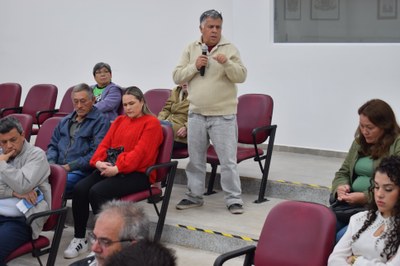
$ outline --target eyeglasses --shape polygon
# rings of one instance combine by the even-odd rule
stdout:
[[[111,72],[107,70],[106,70],[102,70],[104,71],[96,71],[95,73],[96,75],[107,74]]]
[[[135,239],[125,239],[113,241],[109,239],[105,238],[98,238],[93,232],[89,232],[88,234],[89,240],[92,245],[97,241],[98,245],[102,248],[107,248],[113,244],[116,243],[126,242],[130,242],[134,240]]]

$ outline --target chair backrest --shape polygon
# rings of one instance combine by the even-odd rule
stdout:
[[[255,253],[254,262],[255,265],[278,265],[282,266],[297,265],[318,266],[327,265],[327,261],[335,242],[335,234],[336,220],[334,214],[328,207],[316,203],[295,201],[285,201],[272,208],[265,221]]]
[[[50,166],[51,172],[49,178],[49,182],[51,186],[51,193],[52,197],[51,204],[51,209],[54,210],[62,208],[64,203],[63,198],[66,186],[67,177],[67,173],[63,167],[59,165],[51,164]],[[52,230],[56,227],[58,215],[53,213],[47,220],[43,227],[43,231],[48,231]]]
[[[23,130],[25,134],[25,138],[29,143],[31,136],[32,127],[33,123],[33,119],[32,116],[25,114],[14,113],[9,115],[10,116],[12,116],[19,120],[20,124],[21,123]]]
[[[150,110],[153,114],[157,116],[160,111],[161,111],[169,97],[170,97],[171,91],[170,89],[165,89],[159,88],[157,89],[151,89],[145,92],[144,95],[147,105]]]
[[[270,126],[272,121],[273,105],[273,100],[271,96],[263,94],[245,94],[238,97],[237,117],[238,127],[238,143],[253,144],[252,134],[252,130],[257,127]],[[261,133],[257,135],[256,143],[258,144],[262,143],[268,138],[269,134],[267,133]]]
[[[160,146],[159,148],[159,152],[157,157],[156,164],[158,164],[167,163],[171,161],[171,157],[172,153],[174,138],[174,134],[171,126],[162,124],[163,137],[163,141]],[[168,173],[169,168],[161,168],[157,170],[157,177],[156,182],[162,182],[162,186]]]
[[[55,128],[63,118],[61,117],[52,117],[44,121],[37,134],[35,142],[35,145],[45,151],[47,151],[47,149],[49,144]]]
[[[121,100],[118,110],[117,109],[118,115],[122,115],[124,114],[124,110],[122,101],[122,97]],[[122,88],[121,86],[121,95],[123,96],[125,92],[125,88]]]
[[[61,102],[59,109],[59,113],[66,114],[68,114],[74,111],[74,108],[71,97],[74,86],[72,86],[66,91]]]
[[[37,124],[36,117],[36,113],[39,111],[50,110],[55,109],[56,100],[57,100],[58,89],[55,85],[49,84],[38,84],[33,86],[32,86],[27,95],[25,99],[24,104],[22,109],[22,113],[31,115],[34,119],[34,124]],[[47,119],[53,115],[49,113],[40,116],[39,124],[41,124]]]
[[[117,113],[118,111],[118,115],[123,115],[124,114],[124,110],[122,102],[122,100],[120,104]]]
[[[20,84],[16,83],[4,83],[0,84],[0,109],[5,108],[15,107],[19,107],[20,103],[22,88]],[[1,116],[5,116],[12,113],[15,113],[15,111],[5,111]]]

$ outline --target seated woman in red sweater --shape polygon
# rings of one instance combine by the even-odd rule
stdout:
[[[148,187],[149,183],[154,183],[155,179],[155,173],[148,179],[144,173],[146,168],[154,164],[158,153],[158,149],[163,139],[162,130],[159,120],[150,112],[146,104],[142,91],[136,87],[129,87],[125,90],[122,100],[125,114],[118,117],[111,125],[109,130],[92,157],[90,163],[96,170],[90,175],[81,180],[75,185],[73,193],[72,205],[74,221],[74,237],[69,246],[64,252],[64,258],[74,258],[88,249],[87,241],[85,237],[86,233],[86,227],[89,215],[89,203],[94,214],[98,213],[102,204],[112,199],[120,198],[129,194],[144,190]],[[107,154],[110,149],[119,149],[123,146],[123,150],[118,156],[114,165],[107,160]]]

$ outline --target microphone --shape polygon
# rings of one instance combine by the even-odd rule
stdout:
[[[208,46],[205,44],[203,44],[202,47],[202,55],[207,55],[208,50]],[[204,76],[205,72],[205,66],[202,66],[200,69],[200,75],[203,76]]]

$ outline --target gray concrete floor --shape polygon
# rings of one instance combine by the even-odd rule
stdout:
[[[167,246],[175,251],[175,254],[177,258],[177,266],[196,266],[213,265],[215,259],[219,254],[207,251],[184,247],[183,246],[170,244],[167,243]],[[73,236],[73,228],[69,227],[64,230],[63,237],[63,241],[61,242],[56,263],[57,266],[67,266],[73,262],[77,260],[82,259],[87,256],[89,252],[81,255],[75,259],[64,259],[62,254],[64,250],[68,245],[70,240]],[[38,261],[29,254],[27,254],[8,263],[9,266],[30,266],[39,265]],[[236,266],[243,265],[243,261],[240,259],[235,259],[226,265]],[[41,258],[44,265],[47,259],[47,255],[45,255]]]
[[[228,212],[224,203],[222,192],[206,197],[204,206],[198,208],[181,211],[175,210],[175,205],[182,197],[186,188],[182,185],[176,185],[174,187],[167,215],[166,224],[171,225],[176,225],[181,224],[188,226],[248,237],[257,239],[269,210],[276,204],[283,200],[279,199],[269,198],[269,201],[259,204],[255,204],[252,202],[256,197],[256,195],[243,195],[245,212],[243,215],[233,215]],[[269,180],[280,180],[325,186],[330,186],[334,174],[339,168],[344,158],[327,157],[312,155],[274,151],[271,164]],[[169,243],[165,243],[170,247],[175,250],[178,260],[178,265],[212,265],[215,259],[219,254],[216,252],[207,251],[187,246],[182,246]],[[62,255],[64,250],[72,238],[73,230],[69,225],[64,231],[62,240],[58,254],[56,265],[68,265],[75,260],[65,260]],[[256,162],[248,160],[239,164],[239,171],[241,176],[260,178],[260,171]],[[37,261],[28,254],[9,263],[9,265],[38,265]],[[151,219],[156,219],[153,206],[146,203],[139,203],[144,207]],[[226,265],[242,265],[242,259],[237,259]],[[178,168],[184,168],[188,160],[179,160]],[[87,255],[83,253],[78,259],[85,257]],[[46,255],[43,260],[46,261]]]

